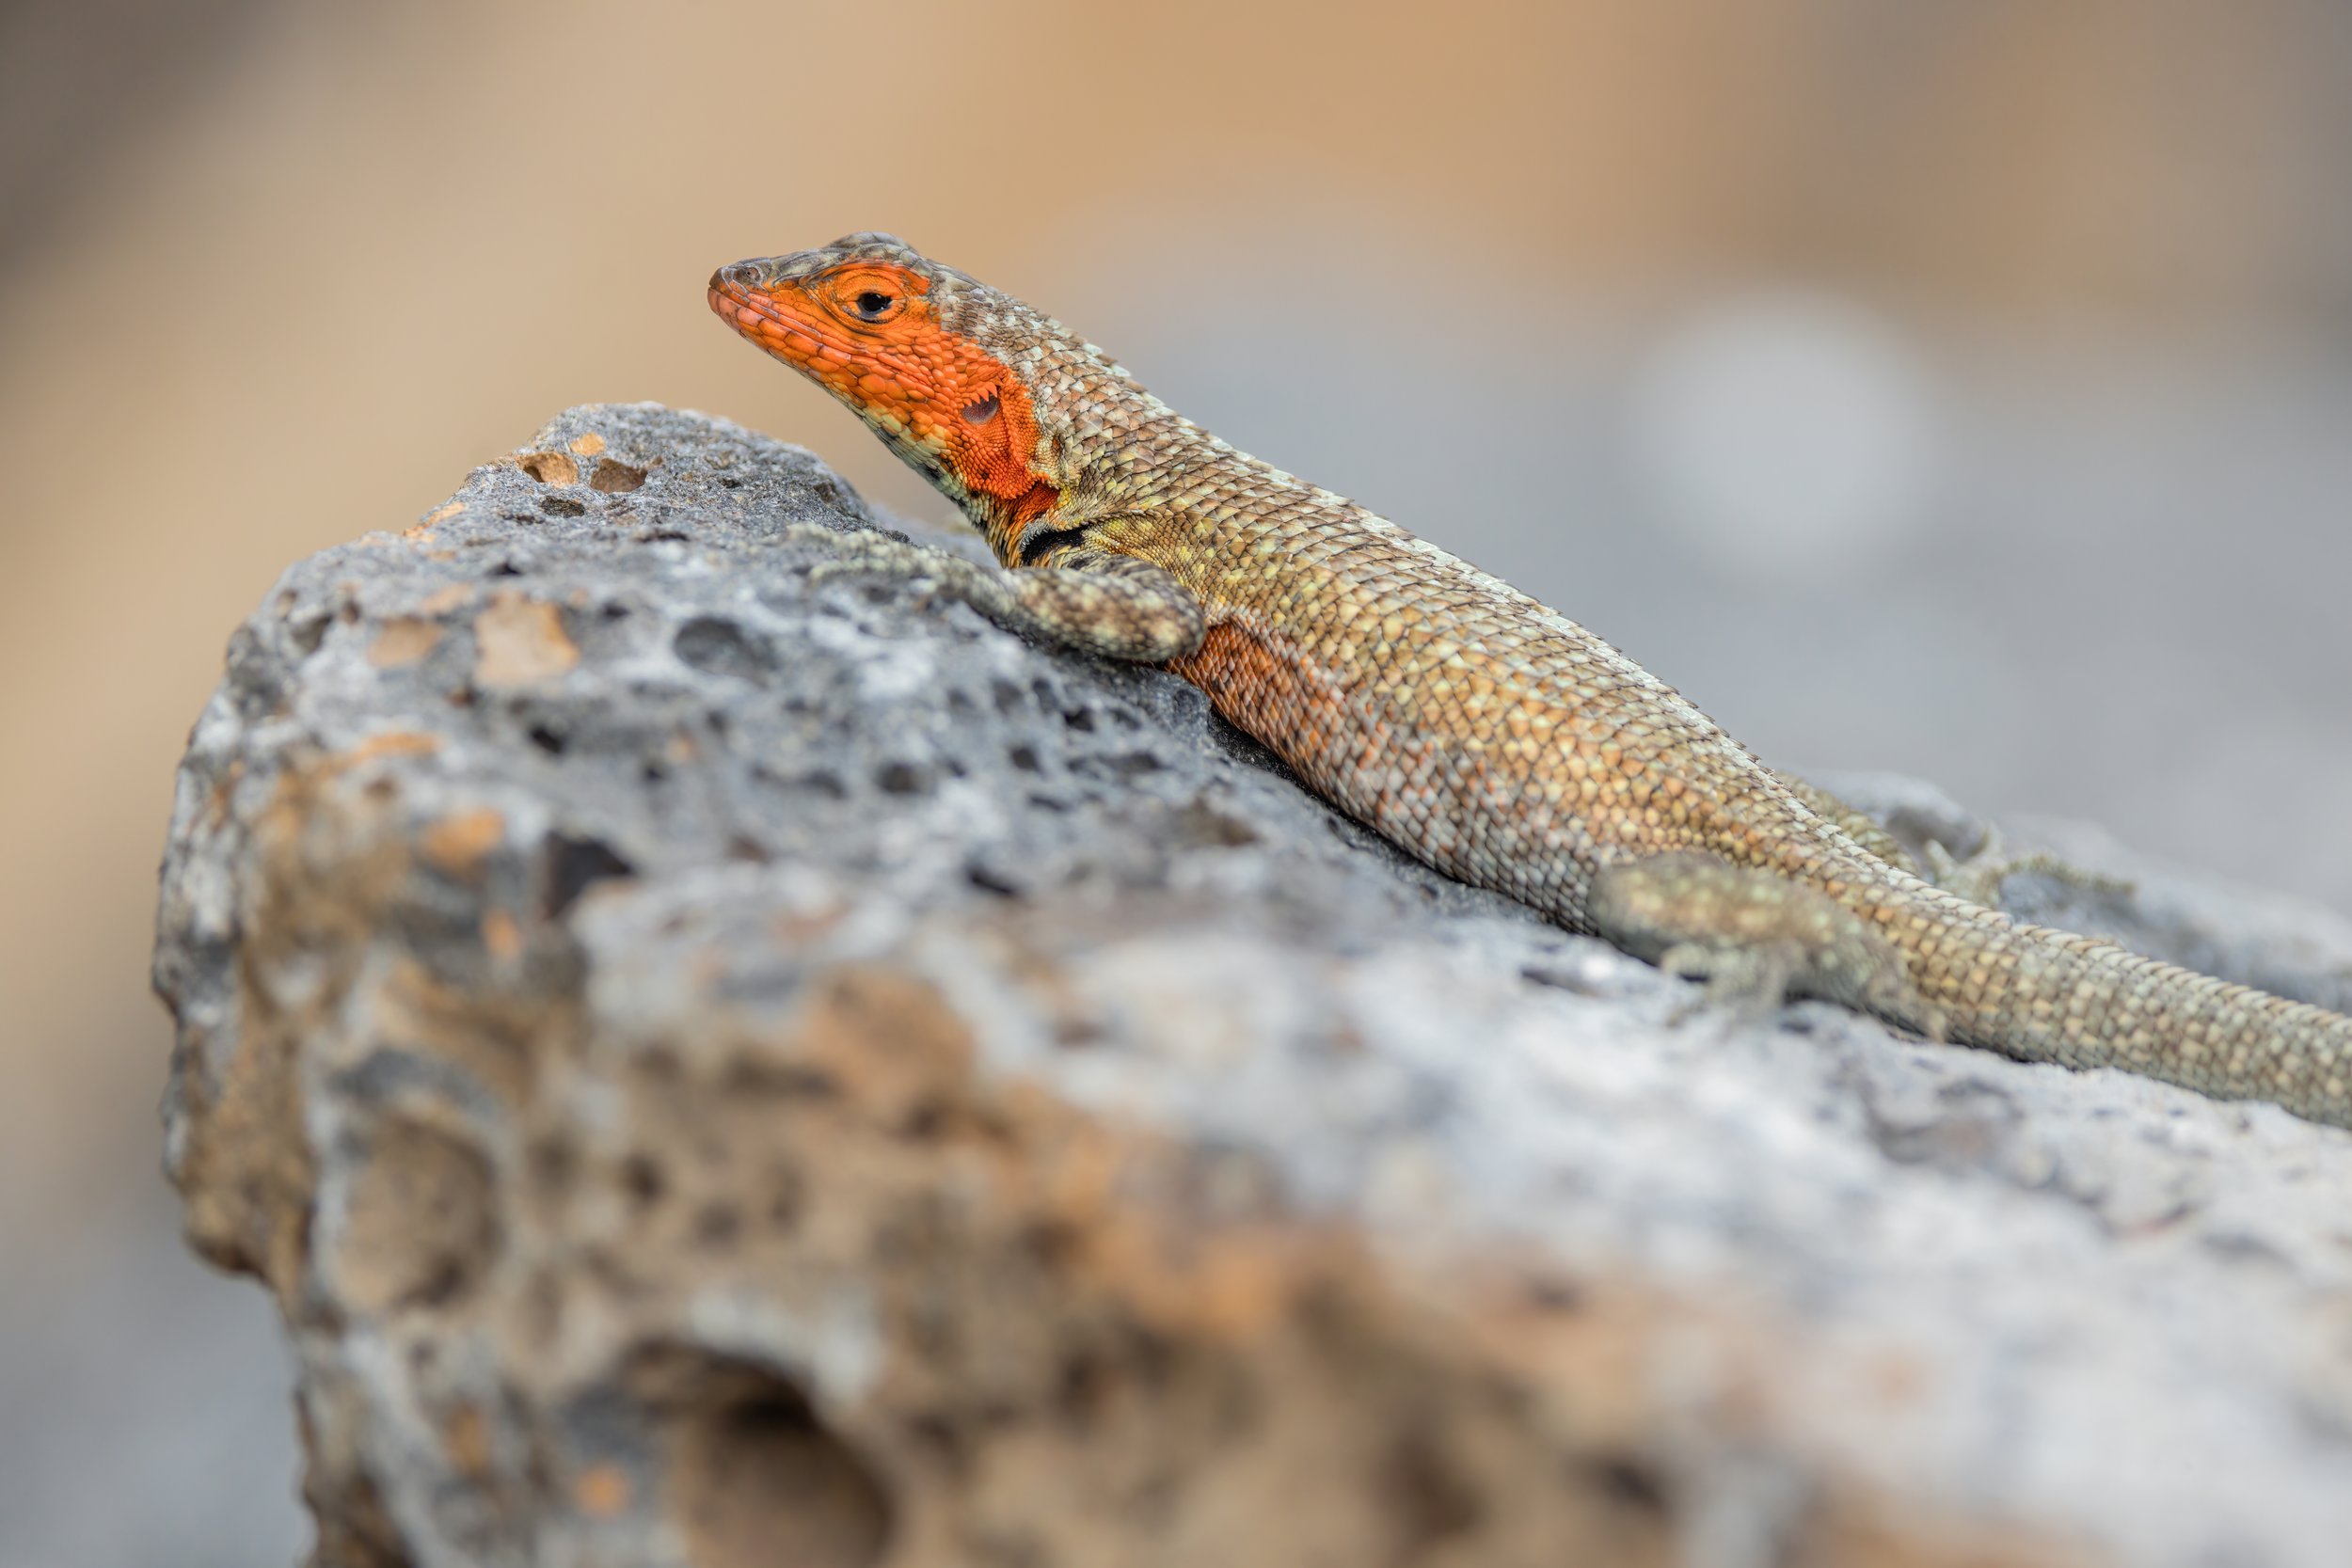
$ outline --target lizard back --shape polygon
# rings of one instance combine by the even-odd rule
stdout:
[[[968,600],[1011,625],[1113,656],[1164,661],[1343,808],[1429,863],[1662,960],[1692,942],[1730,953],[1788,910],[1840,921],[1900,976],[1900,992],[1823,991],[2018,1057],[2134,1070],[2228,1098],[2265,1098],[2312,1118],[2352,1127],[2352,1020],[2148,959],[2105,942],[2026,925],[1913,877],[1851,838],[1675,690],[1565,617],[1359,506],[1236,451],[1170,410],[1098,348],[1025,304],[871,232],[806,252],[736,263],[712,276],[710,303],[738,331],[830,390],[963,511],[1009,572],[976,580],[971,564],[906,546],[892,561],[955,578]],[[1691,861],[1723,875],[1651,876],[1655,931],[1613,926],[1595,893]]]

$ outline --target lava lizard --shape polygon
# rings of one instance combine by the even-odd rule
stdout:
[[[2030,1060],[2124,1069],[2227,1099],[2265,1099],[2313,1120],[2352,1127],[2352,1019],[2161,963],[2105,942],[2027,925],[1922,879],[1893,841],[1825,792],[1767,768],[1673,689],[1567,618],[1357,504],[1243,453],[1170,410],[1100,350],[1031,308],[882,233],[859,233],[819,248],[723,266],[709,279],[710,307],[743,337],[827,388],[964,511],[1004,570],[875,532],[838,538],[850,568],[921,577],[1005,626],[1098,655],[1166,666],[1348,813],[1439,871],[1509,895],[1726,996],[1824,996],[1919,1031]]]

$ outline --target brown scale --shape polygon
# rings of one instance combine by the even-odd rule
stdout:
[[[882,234],[860,234],[817,249],[723,267],[710,281],[711,306],[741,334],[829,388],[965,511],[1009,572],[874,535],[844,542],[842,568],[919,574],[1009,626],[1112,657],[1166,664],[1349,813],[1442,871],[1511,895],[1732,997],[1828,996],[1922,1030],[2028,1059],[2125,1069],[2226,1098],[2269,1099],[2309,1118],[2352,1127],[2352,1020],[2140,958],[2106,942],[2023,925],[1919,879],[1879,831],[1824,792],[1770,770],[1675,691],[1582,627],[1381,517],[1227,447],[1154,399],[1099,350],[1027,307]]]

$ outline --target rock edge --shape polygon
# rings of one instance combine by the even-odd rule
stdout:
[[[163,884],[155,982],[178,1018],[167,1152],[199,1251],[273,1290],[294,1347],[320,1563],[577,1563],[1804,1562],[2331,1562],[2352,1525],[2352,1140],[2274,1111],[1909,1041],[1821,1006],[1747,1029],[1668,1024],[1678,995],[1648,969],[1422,870],[1309,798],[1173,678],[1040,650],[895,583],[805,580],[822,546],[785,538],[788,523],[873,526],[865,504],[809,454],[708,418],[641,404],[572,409],[405,533],[372,535],[294,566],[238,636],[183,768]],[[2352,992],[2352,935],[2283,904],[2126,864],[2149,894],[2084,911],[2122,937],[2329,1000]],[[1932,798],[1888,785],[1895,816]]]

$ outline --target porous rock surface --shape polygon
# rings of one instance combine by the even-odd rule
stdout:
[[[863,504],[809,454],[700,415],[613,404],[571,410],[405,533],[372,534],[294,566],[237,637],[184,761],[164,879],[155,976],[181,1027],[167,1101],[168,1164],[202,1254],[267,1283],[293,1341],[321,1564],[1653,1564],[2341,1563],[2352,1539],[2352,1136],[2112,1073],[2076,1074],[1914,1041],[1819,1005],[1740,1025],[1701,1012],[1650,969],[1418,868],[1311,799],[1173,678],[1039,649],[900,583],[807,576],[825,546],[782,533],[790,521],[869,526]],[[2318,912],[2109,861],[2152,895],[2024,887],[2127,938],[2340,1003],[2352,974],[2352,933]],[[1958,841],[1976,830],[1931,791],[1861,782],[1900,823]]]

